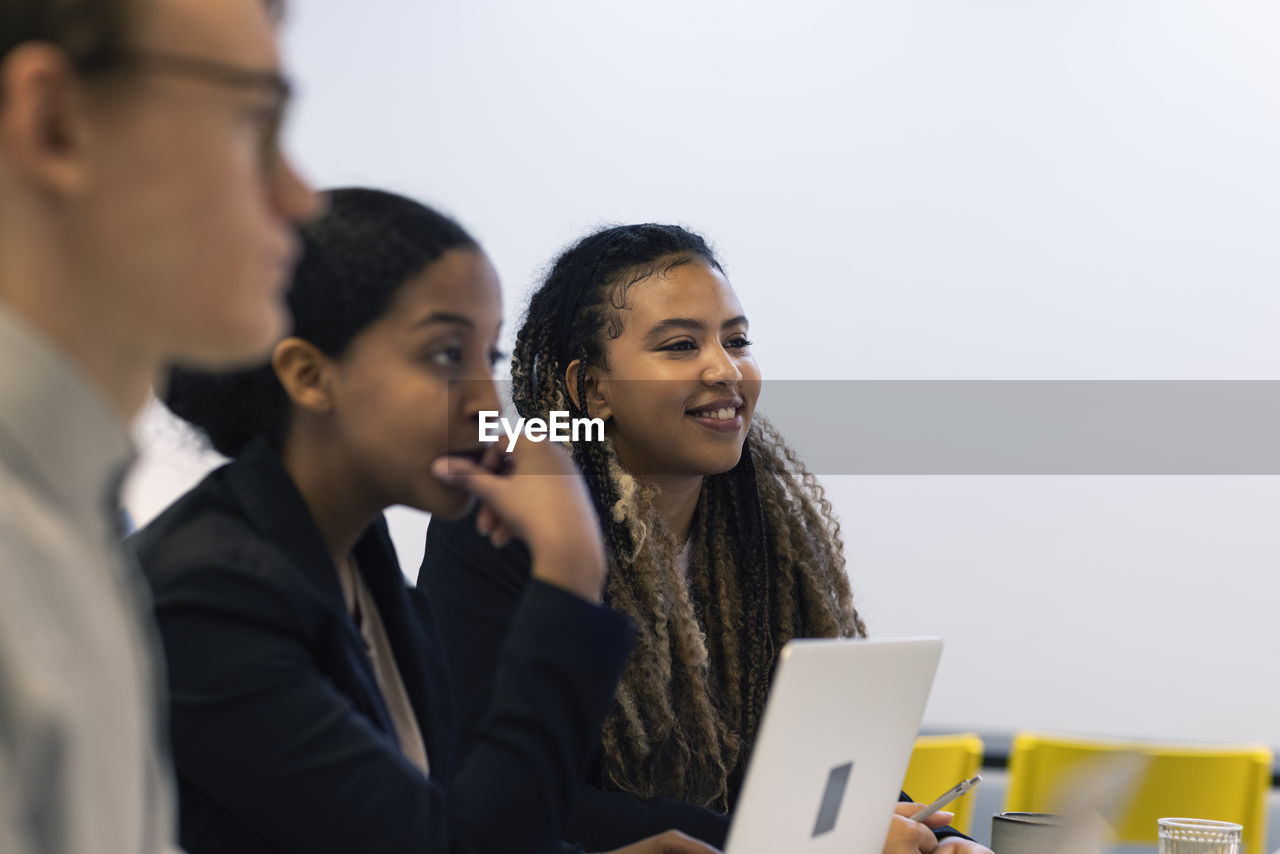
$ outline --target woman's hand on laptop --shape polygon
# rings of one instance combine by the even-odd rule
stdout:
[[[720,854],[719,850],[675,830],[670,830],[617,850],[609,854]]]

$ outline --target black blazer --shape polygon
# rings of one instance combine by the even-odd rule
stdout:
[[[439,617],[439,627],[453,672],[458,715],[463,723],[456,743],[461,755],[478,744],[479,730],[467,724],[490,702],[497,687],[489,677],[513,626],[516,607],[530,582],[531,555],[518,540],[498,550],[476,531],[474,514],[458,521],[432,520],[428,529],[425,553],[417,584],[435,604]],[[668,798],[645,799],[604,788],[598,762],[592,768],[566,830],[566,837],[590,850],[612,849],[672,827],[718,847],[723,847],[732,817],[696,805]],[[936,838],[966,837],[951,827],[936,829]],[[900,800],[911,800],[904,792]]]
[[[447,666],[426,597],[405,585],[383,520],[370,527],[355,547],[356,560],[382,618],[429,754],[429,778],[403,757],[362,640],[346,611],[335,567],[302,498],[271,447],[259,439],[231,464],[217,470],[129,541],[154,591],[155,611],[168,662],[173,750],[179,786],[181,843],[191,854],[505,852],[559,850],[563,827],[594,751],[633,633],[626,619],[550,585],[535,582],[521,600],[510,637],[485,675],[495,686],[465,762],[455,762],[453,705]]]

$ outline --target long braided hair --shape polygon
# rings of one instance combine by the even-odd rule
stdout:
[[[676,567],[681,546],[654,510],[655,490],[622,468],[610,442],[576,442],[570,449],[588,481],[602,524],[611,567],[605,594],[612,608],[635,619],[640,631],[603,734],[602,772],[606,786],[645,797],[665,796],[725,811],[733,809],[760,719],[780,646],[793,637],[863,636],[866,630],[853,605],[838,523],[821,487],[777,433],[757,413],[736,467],[704,478],[694,523],[695,542],[688,579]],[[724,272],[703,238],[676,225],[641,224],[613,227],[590,235],[559,256],[541,287],[534,293],[515,347],[512,365],[513,399],[521,417],[547,417],[553,409],[585,417],[587,366],[606,367],[606,344],[621,335],[631,286],[683,264],[700,263]],[[564,373],[574,359],[580,360],[572,395]]]

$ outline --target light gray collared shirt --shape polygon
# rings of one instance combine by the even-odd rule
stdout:
[[[0,851],[10,854],[146,854],[173,850],[173,799],[167,751],[161,748],[160,668],[144,583],[120,554],[118,488],[134,453],[123,424],[68,359],[0,302]]]

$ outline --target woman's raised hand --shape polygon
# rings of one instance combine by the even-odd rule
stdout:
[[[605,554],[597,515],[584,479],[566,450],[550,442],[534,442],[521,437],[510,454],[504,454],[494,445],[479,462],[461,456],[443,457],[433,462],[433,473],[442,481],[468,490],[481,502],[477,524],[499,547],[515,536],[527,543],[533,558],[532,575],[592,601],[600,602],[605,576]]]

